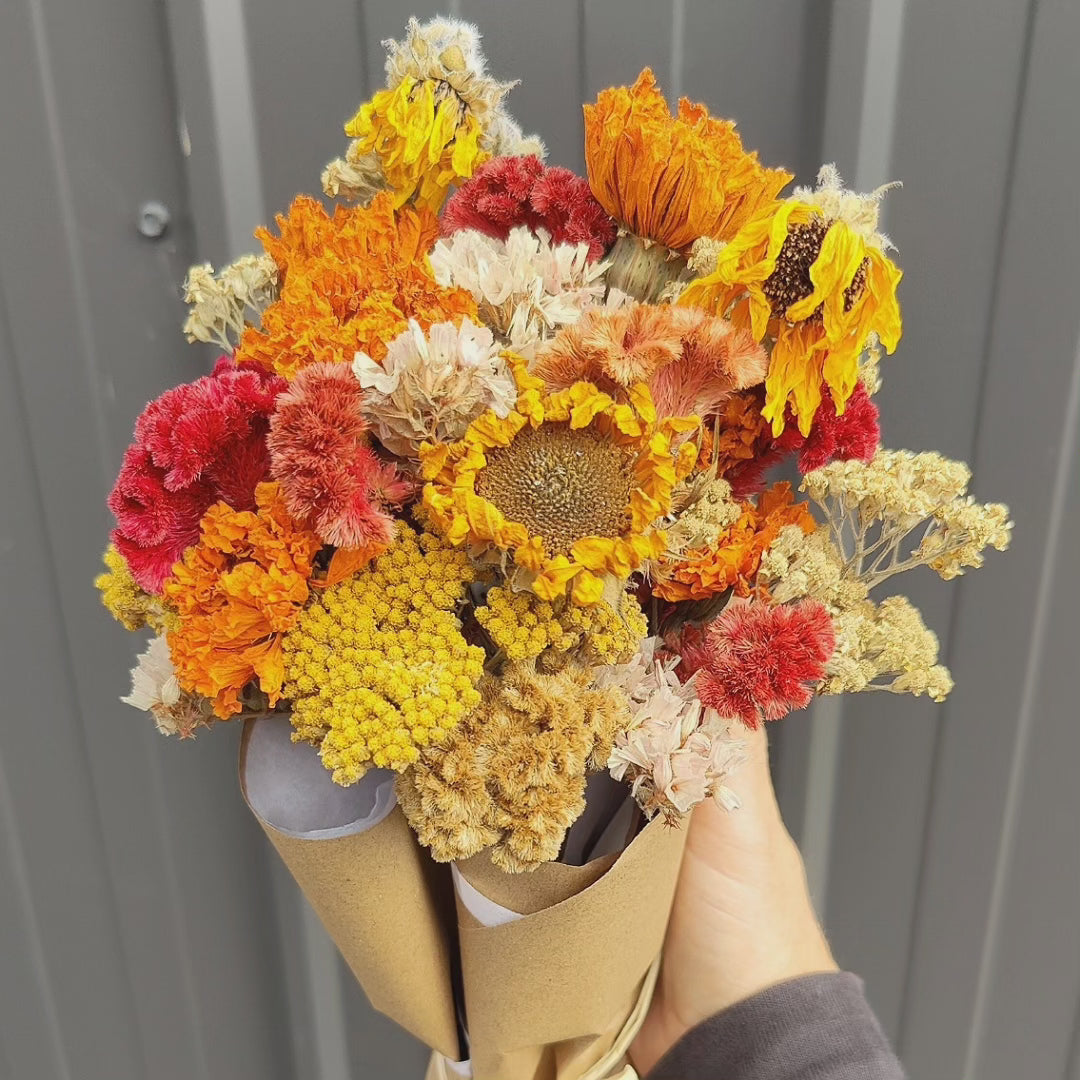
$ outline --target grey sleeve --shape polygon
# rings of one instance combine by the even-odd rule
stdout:
[[[686,1034],[661,1060],[645,1080],[904,1080],[904,1073],[866,999],[861,979],[846,972],[805,976],[774,986],[709,1018]]]

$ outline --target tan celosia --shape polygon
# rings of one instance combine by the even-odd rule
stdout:
[[[224,268],[216,276],[210,263],[191,266],[184,284],[184,299],[191,309],[183,328],[189,342],[215,343],[230,353],[239,342],[248,323],[248,311],[257,318],[268,305],[277,299],[279,278],[277,265],[268,254],[243,256]]]
[[[617,688],[593,689],[590,671],[574,667],[555,674],[537,674],[528,664],[510,665],[498,677],[488,677],[480,683],[484,701],[449,734],[445,744],[423,748],[419,761],[397,780],[398,800],[412,827],[437,861],[461,860],[490,847],[493,863],[508,873],[525,872],[557,857],[569,827],[582,813],[587,775],[605,768],[616,734],[628,721],[627,699]]]

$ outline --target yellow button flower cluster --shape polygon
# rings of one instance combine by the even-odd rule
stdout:
[[[107,570],[95,578],[94,584],[101,594],[102,602],[109,612],[129,631],[136,631],[144,627],[149,627],[159,633],[176,628],[178,620],[175,612],[165,606],[161,599],[146,592],[136,584],[126,559],[111,542],[102,556]]]
[[[497,587],[489,590],[485,606],[476,609],[476,618],[496,646],[504,651],[508,660],[517,662],[536,659],[551,650],[547,658],[557,667],[560,654],[566,654],[581,647],[587,661],[594,664],[624,663],[647,634],[646,618],[637,603],[630,595],[624,595],[618,612],[612,605],[602,601],[590,607],[551,603],[541,600],[532,592],[515,592]]]
[[[466,644],[455,611],[475,573],[464,551],[452,549],[437,537],[401,526],[394,544],[361,573],[329,589],[301,615],[295,627],[284,638],[285,696],[292,700],[295,737],[314,743],[336,783],[346,786],[355,782],[373,765],[401,771],[417,759],[420,747],[439,743],[481,699],[476,687],[483,671],[484,649]]]

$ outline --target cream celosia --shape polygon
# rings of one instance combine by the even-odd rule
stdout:
[[[159,732],[166,735],[178,735],[183,738],[192,737],[198,727],[210,725],[214,720],[212,704],[207,698],[182,690],[178,683],[165,635],[153,638],[145,651],[139,656],[137,665],[132,671],[132,691],[121,701],[152,714]]]
[[[619,687],[630,699],[631,721],[617,736],[607,767],[616,780],[630,780],[632,793],[649,817],[659,812],[673,819],[711,796],[727,810],[740,805],[725,781],[743,760],[744,744],[733,736],[731,725],[711,709],[702,708],[692,679],[682,684],[674,672],[680,658],[660,654],[662,642],[656,637],[646,639],[628,663],[599,669],[595,685]]]
[[[414,459],[422,442],[451,442],[460,439],[471,422],[489,407],[502,418],[512,410],[518,390],[490,330],[465,318],[459,327],[450,322],[433,324],[425,333],[415,320],[390,344],[381,365],[362,352],[356,354],[353,371],[365,391],[364,410],[378,439],[394,454]]]
[[[210,263],[191,266],[184,284],[185,291],[184,300],[192,308],[183,328],[188,340],[217,344],[231,353],[244,333],[249,310],[256,318],[278,296],[278,271],[276,263],[268,254],[243,256],[224,268],[216,276]]]
[[[606,263],[588,262],[588,244],[553,244],[546,233],[534,234],[523,225],[512,230],[505,241],[471,230],[461,230],[437,242],[430,258],[438,284],[459,286],[469,291],[476,301],[480,319],[496,333],[505,345],[531,361],[539,344],[553,336],[560,327],[574,323],[585,309],[604,302]]]

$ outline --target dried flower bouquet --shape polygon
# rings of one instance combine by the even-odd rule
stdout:
[[[785,191],[793,176],[746,151],[733,124],[684,99],[673,116],[650,71],[585,106],[587,179],[545,163],[542,142],[524,135],[503,105],[511,86],[488,75],[475,29],[454,20],[410,21],[404,40],[387,42],[387,84],[345,125],[352,142],[321,178],[333,209],[303,194],[258,237],[264,249],[219,271],[197,265],[186,279],[187,337],[225,350],[211,374],[167,391],[144,409],[108,503],[117,520],[98,583],[107,609],[129,629],[154,632],[125,701],[150,713],[160,731],[186,738],[225,720],[257,717],[252,732],[290,729],[295,751],[326,769],[272,773],[286,810],[263,811],[246,764],[249,799],[377,1004],[451,1057],[463,1006],[477,1077],[600,1076],[615,1068],[660,944],[678,862],[680,817],[709,797],[738,812],[727,781],[740,762],[740,731],[806,706],[815,695],[884,690],[944,698],[952,686],[934,635],[905,597],[874,592],[898,573],[923,564],[949,580],[1009,543],[1007,508],[972,500],[967,467],[935,454],[881,449],[878,424],[879,362],[900,340],[899,272],[877,218],[885,187],[864,195],[845,190],[834,167],[823,167],[816,187]],[[607,773],[655,824],[598,859],[567,856]],[[528,984],[507,1011],[486,990],[509,955],[525,985],[530,965],[557,963],[569,950],[583,965],[565,1014],[549,1001],[544,1024],[527,1010]],[[391,881],[401,887],[400,931],[432,944],[419,968],[388,940],[386,922],[364,917]],[[638,948],[623,967],[604,957],[606,904],[640,920]],[[320,829],[301,829],[299,804],[322,783]],[[487,889],[509,915],[497,926],[467,901]],[[466,1000],[453,1001],[449,965],[460,948]],[[798,491],[767,476],[782,461],[803,474]],[[456,864],[457,916],[448,883],[433,862]],[[342,806],[332,787],[371,793]],[[405,1002],[428,992],[431,1009]]]

